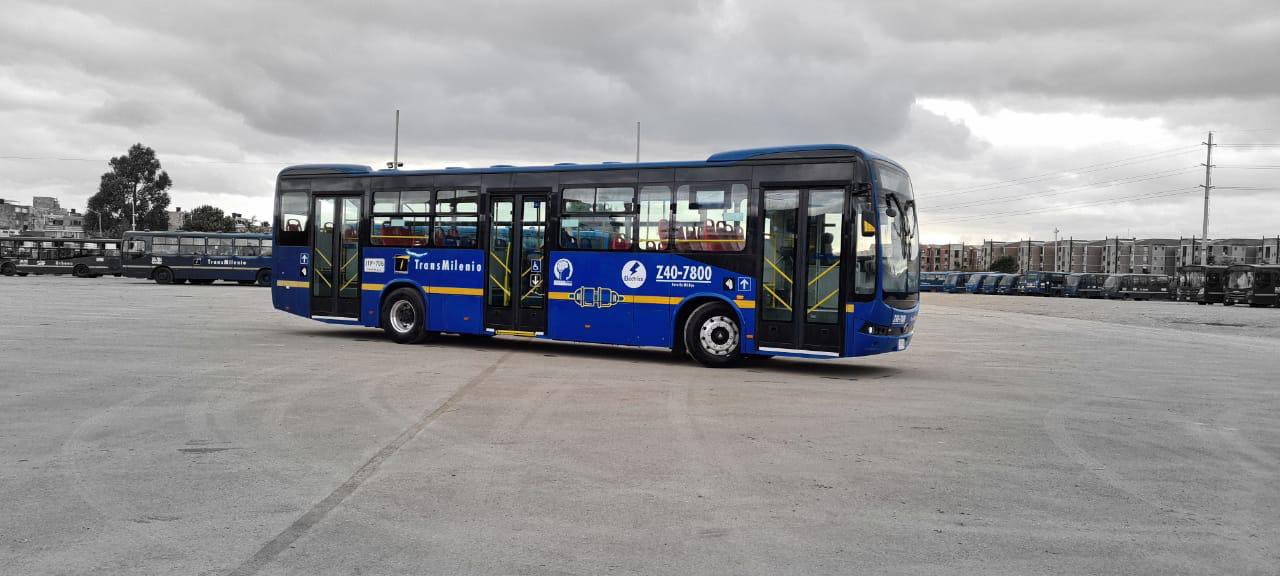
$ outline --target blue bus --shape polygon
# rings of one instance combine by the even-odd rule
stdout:
[[[971,273],[963,272],[949,272],[941,290],[947,293],[960,293],[964,292]]]
[[[920,286],[921,292],[939,292],[943,291],[947,276],[947,272],[921,272]]]
[[[907,349],[919,308],[919,247],[914,196],[907,171],[888,158],[848,145],[806,145],[721,152],[703,161],[535,166],[404,171],[340,164],[294,166],[281,171],[277,179],[273,300],[276,309],[329,323],[382,328],[392,341],[418,343],[440,333],[516,336],[554,340],[671,348],[709,366],[729,366],[745,355],[827,358],[860,356]]]
[[[108,274],[121,276],[120,241],[116,239],[94,238],[12,237],[0,237],[0,274],[7,276],[26,276],[30,274],[71,275],[80,278],[93,278]]]
[[[123,268],[125,277],[150,279],[159,284],[210,284],[219,280],[244,284],[270,285],[272,274],[272,236],[264,233],[221,233],[178,231],[164,232],[149,232],[129,231],[123,235]]]

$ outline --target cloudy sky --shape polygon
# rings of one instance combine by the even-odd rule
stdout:
[[[634,153],[634,121],[643,121],[642,159],[698,160],[717,150],[789,143],[844,142],[879,150],[908,166],[916,182],[925,240],[935,242],[1063,236],[1175,237],[1200,233],[1205,133],[1214,129],[1217,141],[1212,236],[1280,235],[1280,38],[1280,3],[1273,0],[1052,2],[1009,0],[857,2],[704,1],[450,2],[74,2],[6,0],[0,43],[0,197],[27,203],[33,195],[56,195],[65,206],[83,209],[110,157],[138,141],[155,148],[174,180],[173,205],[189,208],[205,203],[266,218],[275,172],[287,164],[332,161],[380,165],[390,159],[394,108],[402,109],[401,156],[407,168],[631,159]]]

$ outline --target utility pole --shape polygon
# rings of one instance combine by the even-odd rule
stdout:
[[[395,133],[394,140],[393,161],[387,163],[388,170],[389,169],[395,170],[404,165],[398,160],[398,146],[399,132],[400,110],[396,108],[395,115]]]
[[[1211,183],[1212,170],[1213,166],[1212,161],[1212,151],[1214,146],[1213,139],[1213,133],[1211,130],[1208,134],[1207,141],[1201,143],[1206,146],[1206,161],[1203,165],[1205,168],[1205,182],[1203,186],[1204,192],[1204,200],[1202,230],[1202,240],[1205,244],[1205,250],[1202,251],[1201,264],[1208,265],[1208,239],[1209,207],[1210,191],[1213,187]]]
[[[1060,271],[1059,261],[1060,259],[1059,236],[1060,231],[1058,227],[1055,227],[1054,232],[1054,256],[1053,271]]]
[[[636,141],[635,162],[638,163],[640,162],[640,121],[636,121]]]

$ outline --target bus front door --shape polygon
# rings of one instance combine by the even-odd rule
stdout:
[[[491,195],[489,209],[489,230],[485,272],[487,277],[485,327],[495,333],[534,336],[546,330],[546,264],[547,196],[541,193],[512,193]]]
[[[837,354],[841,351],[843,310],[841,257],[845,222],[844,216],[847,193],[844,189],[815,189],[767,189],[763,193],[763,237],[757,299],[757,344],[764,351],[803,351],[807,353]]]
[[[311,266],[311,317],[330,317],[348,319],[359,318],[360,280],[359,235],[362,201],[361,196],[317,196],[313,199],[315,224],[313,228]]]

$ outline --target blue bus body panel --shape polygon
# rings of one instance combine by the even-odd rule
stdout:
[[[310,270],[311,249],[307,247],[289,246],[275,246],[273,256],[273,276],[272,293],[273,305],[277,309],[305,317],[310,317],[310,278],[303,275],[303,270]]]
[[[483,249],[434,248],[365,247],[362,256],[361,324],[377,328],[380,323],[380,308],[383,294],[405,286],[421,292],[427,309],[427,329],[431,331],[471,334],[483,333],[484,300]]]

